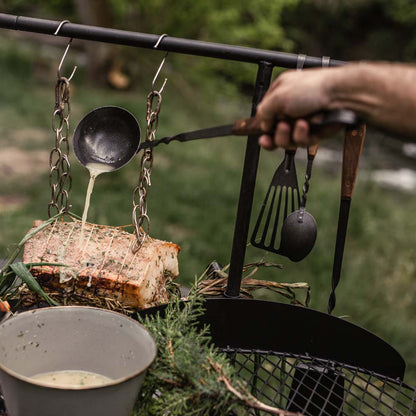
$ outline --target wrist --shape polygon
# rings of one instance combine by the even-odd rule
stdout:
[[[369,64],[365,62],[358,62],[345,65],[342,67],[332,68],[328,72],[328,76],[326,82],[326,89],[328,97],[328,109],[339,109],[343,108],[352,110],[362,114],[368,115],[374,111],[379,104],[378,95],[378,90],[383,87],[377,79],[378,68],[374,68],[375,64]]]
[[[352,84],[352,75],[357,76],[354,74],[350,74],[350,68],[348,64],[344,67],[340,67],[328,69],[328,72],[324,82],[324,87],[328,102],[328,110],[343,108],[351,109],[351,95],[355,89]]]

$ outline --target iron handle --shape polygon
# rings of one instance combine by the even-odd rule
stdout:
[[[334,110],[321,112],[305,117],[305,119],[310,124],[311,132],[317,132],[321,129],[328,126],[333,125],[355,126],[359,122],[356,113],[350,110],[340,109],[342,110]],[[237,135],[250,135],[273,134],[274,131],[267,131],[261,128],[261,123],[259,119],[255,117],[245,119],[241,119],[234,122],[232,129],[232,134]],[[277,120],[280,121],[285,121],[293,125],[297,119],[283,117]]]

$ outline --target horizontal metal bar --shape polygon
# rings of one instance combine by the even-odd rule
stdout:
[[[255,63],[268,62],[275,66],[287,68],[297,68],[298,55],[288,53],[209,42],[165,36],[156,49],[166,51],[236,61]],[[61,27],[58,36],[131,46],[152,49],[160,37],[160,35],[149,34],[92,26],[70,23],[66,23]],[[61,22],[36,18],[4,14],[0,14],[0,28],[47,34],[52,36]],[[304,67],[322,67],[322,58],[307,56],[304,62]],[[345,62],[330,59],[329,66],[339,66],[345,64]]]

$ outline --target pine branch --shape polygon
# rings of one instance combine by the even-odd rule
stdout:
[[[246,406],[252,408],[267,412],[273,414],[281,416],[304,416],[298,412],[291,412],[267,405],[262,402],[249,393],[242,385],[238,382],[239,388],[235,387],[232,382],[230,378],[226,376],[221,365],[211,360],[211,357],[206,357],[212,368],[219,374],[218,381],[224,383],[228,390],[240,401]]]

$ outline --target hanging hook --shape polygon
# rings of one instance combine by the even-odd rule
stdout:
[[[303,69],[307,55],[303,54],[298,54],[297,59],[297,65],[296,70],[299,71]]]
[[[67,54],[72,42],[72,38],[71,38],[68,43],[60,62],[58,68],[57,73],[58,79],[63,78],[61,74],[61,72],[62,66]],[[57,36],[63,25],[71,22],[68,20],[63,20],[58,26],[55,32],[54,33],[55,36]],[[74,75],[77,69],[77,66],[74,66],[74,68],[70,76],[67,80],[70,82]]]
[[[164,38],[168,36],[169,35],[165,33],[161,35],[160,35],[156,43],[153,47],[155,49],[157,49],[160,43],[163,39]]]
[[[167,52],[164,57],[153,79],[152,84],[152,90],[155,91],[155,83],[158,77],[160,72],[164,65],[166,59],[168,55],[168,52]],[[165,78],[162,86],[158,92],[161,94],[167,82],[167,78]]]
[[[54,33],[55,36],[57,36],[63,25],[67,23],[71,23],[70,22],[69,20],[64,20],[62,21],[61,21],[56,30]]]
[[[155,83],[165,63],[166,59],[168,55],[167,51],[159,66],[153,79],[152,84],[152,90],[155,91]],[[160,43],[163,39],[164,37],[168,36],[166,33],[161,35],[160,36],[157,41],[153,48],[157,49]],[[165,78],[163,84],[161,88],[158,92],[161,94],[167,82],[167,78]]]

